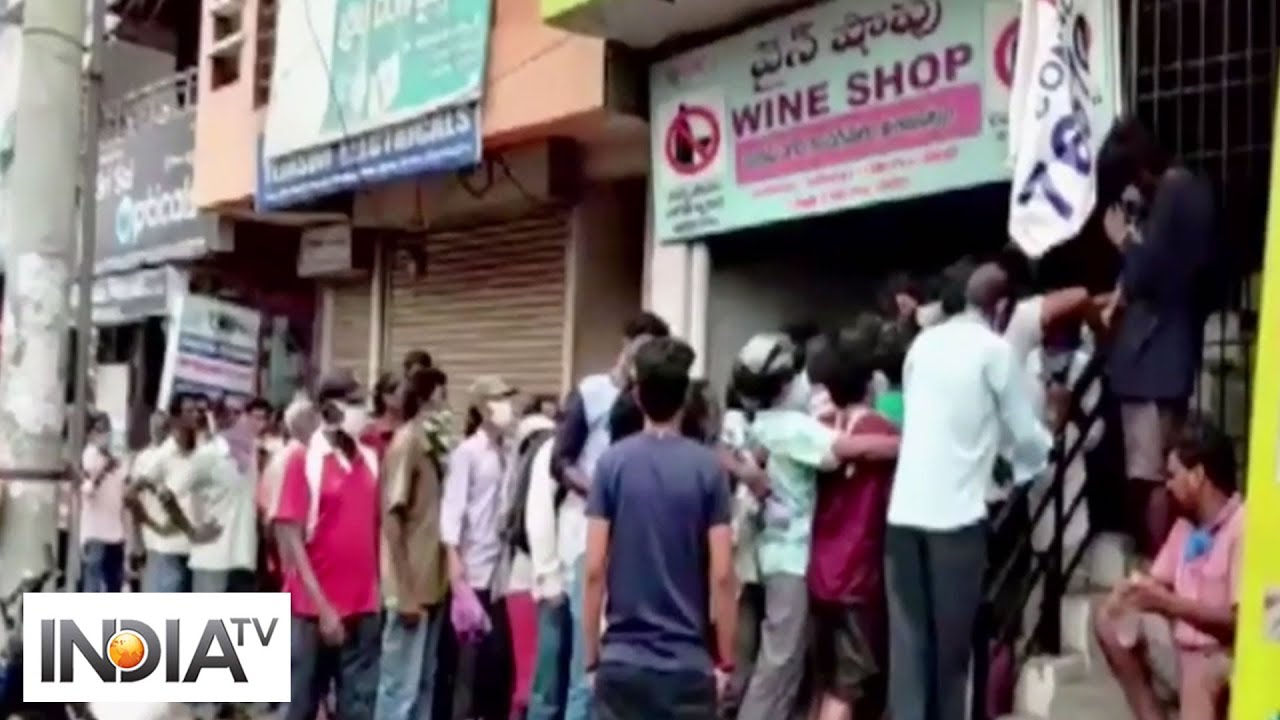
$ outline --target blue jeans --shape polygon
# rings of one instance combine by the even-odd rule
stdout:
[[[566,702],[568,669],[572,647],[572,637],[571,618],[566,599],[562,597],[552,600],[543,600],[538,602],[537,644],[535,668],[526,720],[563,720]]]
[[[569,596],[570,620],[572,637],[568,687],[565,715],[565,720],[590,720],[591,716],[592,691],[587,682],[586,675],[585,645],[583,634],[583,611],[585,571],[585,556],[580,556],[574,563],[572,575],[569,580]]]
[[[291,623],[291,702],[284,706],[280,713],[281,720],[314,720],[331,687],[336,686],[337,709],[336,716],[342,720],[373,720],[379,677],[380,625],[376,612],[345,618],[346,639],[341,647],[331,647],[321,639],[317,619],[294,616]]]
[[[124,563],[124,543],[108,543],[94,540],[90,540],[83,543],[82,576],[82,592],[119,592],[122,586]]]
[[[447,605],[439,604],[427,610],[426,615],[414,626],[406,625],[398,614],[392,611],[387,612],[381,639],[381,668],[377,694],[376,720],[431,720],[438,649]]]
[[[142,592],[177,593],[190,592],[192,588],[192,581],[187,555],[170,554],[148,551],[142,581]]]

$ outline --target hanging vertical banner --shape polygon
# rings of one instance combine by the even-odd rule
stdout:
[[[1091,66],[1090,46],[1102,38],[1095,38],[1085,8],[1102,0],[1022,0],[1009,113],[1009,134],[1013,168],[1009,222],[1010,238],[1032,258],[1078,234],[1092,211],[1096,200],[1094,149],[1104,129],[1095,127],[1090,115],[1106,72]]]

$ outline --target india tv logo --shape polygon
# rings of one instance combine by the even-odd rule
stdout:
[[[161,593],[93,594],[43,593],[23,596],[23,695],[25,702],[133,702],[143,694],[156,702],[188,703],[211,702],[252,703],[289,702],[291,622],[289,595],[281,593],[207,594],[165,594]]]
[[[147,657],[147,643],[140,633],[126,629],[114,634],[109,640],[107,657],[114,666],[123,671],[131,671],[141,666]]]

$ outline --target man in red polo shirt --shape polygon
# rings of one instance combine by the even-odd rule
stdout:
[[[819,476],[807,580],[811,597],[810,608],[815,631],[812,646],[818,720],[846,720],[882,717],[887,659],[885,644],[885,607],[882,569],[887,513],[895,461],[862,461]],[[832,424],[846,434],[896,435],[894,424],[870,408],[870,387],[876,364],[877,327],[866,323],[857,331],[846,335],[821,351],[826,357],[814,363],[824,377],[814,378],[825,385],[836,411]]]
[[[378,571],[378,524],[380,509],[376,452],[355,440],[366,421],[358,384],[348,371],[324,377],[317,392],[317,404],[323,424],[309,439],[305,449],[288,457],[274,518],[282,557],[286,566],[285,587],[292,597],[292,700],[283,716],[287,720],[313,720],[332,683],[337,686],[337,716],[345,720],[373,720],[378,682],[380,641]]]

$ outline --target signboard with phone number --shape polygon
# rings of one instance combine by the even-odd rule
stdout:
[[[1019,10],[1018,0],[832,0],[659,63],[651,70],[652,152],[656,234],[661,241],[681,241],[766,223],[1009,180],[1007,126]],[[1115,115],[1115,23],[1103,0],[1075,0],[1089,28],[1086,55],[1099,82],[1087,114],[1101,128]]]

